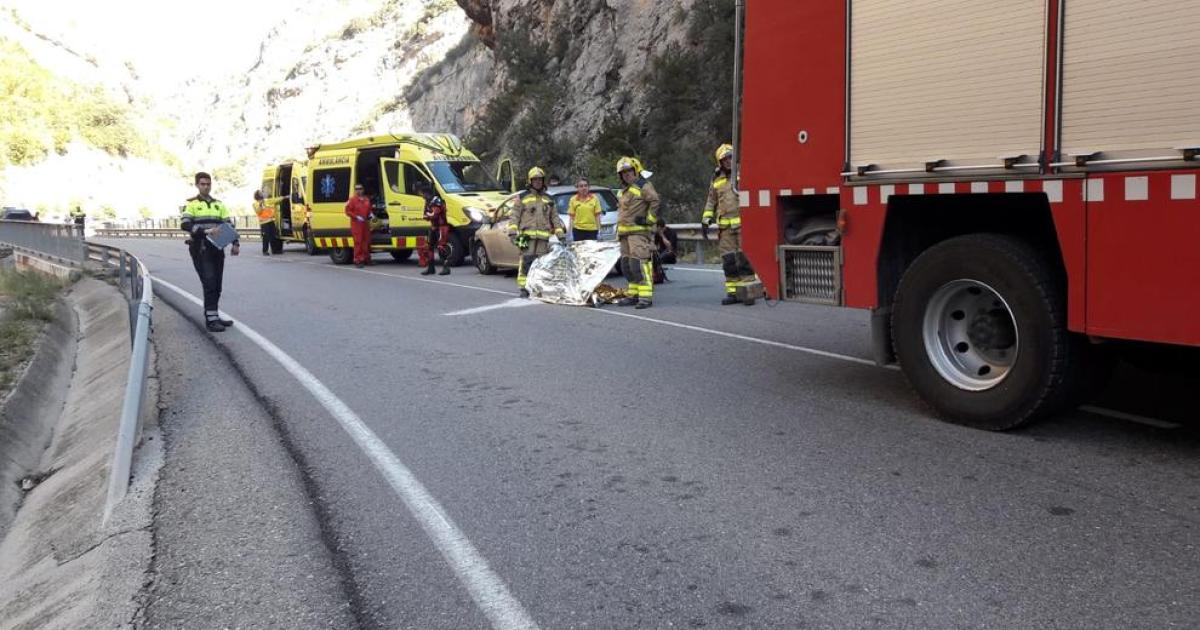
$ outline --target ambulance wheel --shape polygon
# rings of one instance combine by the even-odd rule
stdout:
[[[1050,415],[1072,402],[1087,341],[1066,331],[1066,299],[1062,281],[1043,257],[1021,239],[993,234],[976,234],[952,238],[927,249],[903,274],[893,305],[892,331],[898,362],[913,388],[939,415],[952,422],[987,430],[1010,430]]]
[[[329,255],[333,263],[340,265],[350,264],[353,260],[353,248],[334,248],[329,250]]]
[[[305,250],[308,255],[313,256],[321,254],[322,250],[317,247],[315,240],[307,228],[304,232],[304,238]]]
[[[405,262],[411,258],[413,251],[412,249],[402,249],[400,250],[391,250],[390,253],[391,257],[397,262]]]
[[[442,255],[439,251],[439,259],[443,262],[448,262],[449,266],[454,267],[462,265],[467,254],[466,250],[466,246],[461,235],[452,231],[446,247],[448,254]]]
[[[480,274],[485,275],[491,275],[495,273],[496,267],[492,264],[485,248],[482,242],[476,242],[472,256],[475,265]]]

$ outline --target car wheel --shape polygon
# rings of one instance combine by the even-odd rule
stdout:
[[[487,275],[491,275],[495,273],[496,267],[492,264],[485,247],[482,242],[476,242],[472,256],[475,265],[480,274]]]
[[[334,248],[329,250],[329,255],[333,263],[340,265],[350,264],[353,260],[353,249],[349,248]]]
[[[399,250],[392,250],[389,252],[392,258],[397,262],[405,262],[411,258],[413,251],[412,249],[401,249]]]
[[[1042,418],[1065,407],[1077,391],[1086,341],[1066,330],[1066,294],[1049,264],[1030,245],[1016,238],[987,233],[953,238],[933,246],[920,255],[904,273],[895,298],[892,325],[897,360],[913,388],[933,408],[949,421],[987,430],[1008,430]]]

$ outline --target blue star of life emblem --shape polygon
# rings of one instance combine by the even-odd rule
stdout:
[[[321,181],[321,189],[323,196],[328,197],[332,196],[335,190],[336,183],[334,178],[330,175],[327,174]]]

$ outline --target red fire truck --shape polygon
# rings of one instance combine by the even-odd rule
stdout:
[[[1105,371],[1106,357],[1129,341],[1200,347],[1200,205],[1197,187],[1200,145],[1200,67],[1191,44],[1200,27],[1200,3],[1174,0],[739,0],[739,19],[744,25],[738,146],[746,249],[770,293],[786,299],[871,310],[876,360],[898,363],[915,389],[942,417],[987,429],[1010,429],[1073,404]]]

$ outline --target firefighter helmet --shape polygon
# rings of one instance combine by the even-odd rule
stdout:
[[[734,151],[734,147],[730,144],[723,144],[715,151],[715,158],[718,165],[724,159],[733,155]]]
[[[625,170],[632,170],[640,176],[638,177],[645,176],[644,167],[638,158],[634,157],[621,157],[616,164],[616,171],[618,175]]]
[[[527,183],[531,183],[533,179],[540,178],[544,180],[546,176],[545,172],[542,168],[535,166],[528,171],[527,178]]]

